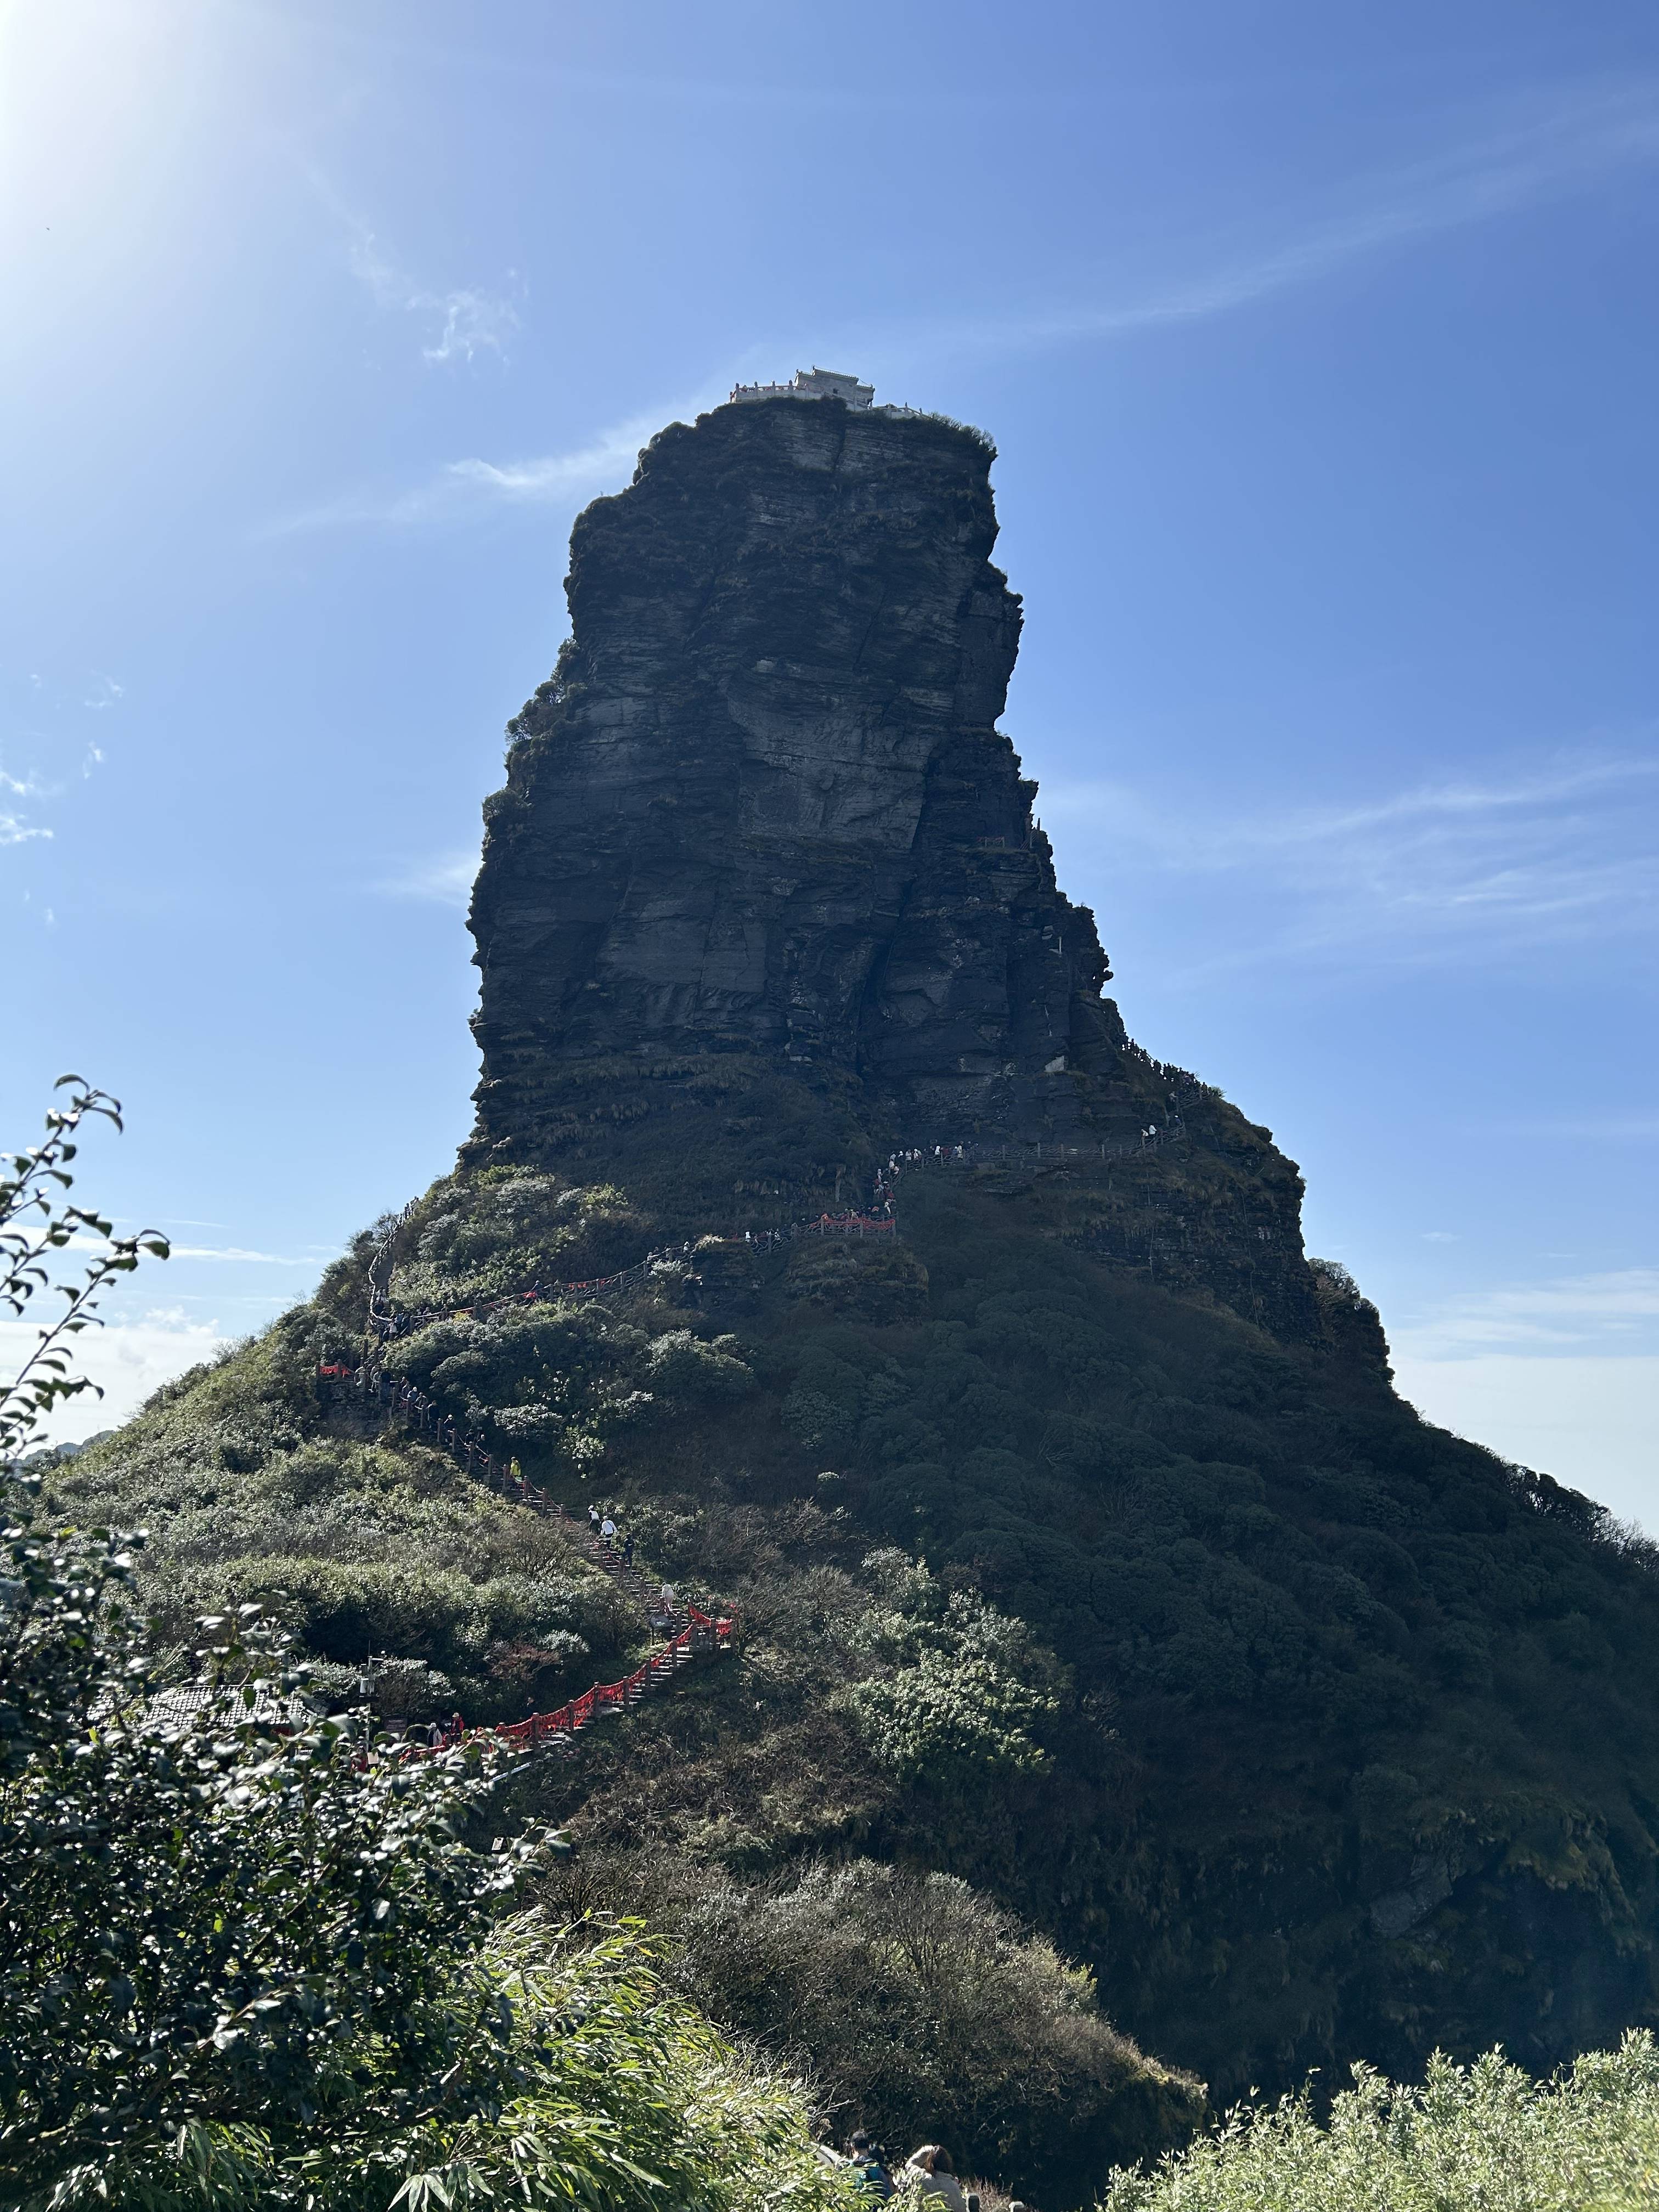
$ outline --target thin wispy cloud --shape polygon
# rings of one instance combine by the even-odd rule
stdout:
[[[1330,188],[1331,211],[1275,240],[1190,242],[1180,251],[1199,265],[1191,273],[1137,286],[1120,298],[1094,298],[1016,312],[993,323],[963,322],[939,333],[952,344],[994,350],[1020,349],[1092,337],[1126,336],[1231,313],[1279,293],[1316,283],[1389,247],[1501,219],[1659,162],[1659,82],[1643,80],[1509,102],[1504,115],[1467,125],[1458,141],[1432,155]]]
[[[199,1218],[161,1216],[157,1218],[156,1225],[170,1231],[173,1227],[206,1227],[222,1231],[228,1224]],[[123,1225],[134,1227],[149,1225],[148,1221],[141,1223],[138,1218],[117,1216],[113,1218]]]
[[[1109,841],[1120,862],[1193,883],[1248,884],[1247,909],[1259,920],[1258,930],[1206,959],[1194,976],[1268,963],[1350,956],[1362,945],[1382,961],[1422,962],[1467,957],[1474,946],[1499,955],[1539,946],[1650,933],[1659,923],[1659,759],[1600,755],[1517,771],[1506,780],[1422,785],[1371,800],[1342,805],[1222,811],[1189,793],[1158,804],[1137,789],[1104,784],[1044,786],[1043,817],[1088,847]]]
[[[428,341],[421,349],[423,359],[436,363],[463,360],[471,362],[484,353],[503,359],[508,340],[518,326],[517,310],[508,295],[470,286],[439,292],[421,285],[396,266],[380,246],[373,232],[357,225],[349,252],[350,268],[381,310],[414,316],[424,328]],[[516,272],[508,271],[508,282],[515,281]]]
[[[48,690],[40,674],[30,672],[23,679],[29,688],[27,702],[6,741],[9,761],[0,763],[0,848],[53,839],[54,830],[38,818],[40,808],[64,797],[77,772],[63,757],[74,746],[81,749],[77,778],[84,781],[105,758],[104,750],[58,718],[76,703],[76,691]],[[108,675],[96,674],[79,703],[82,708],[102,712],[125,698],[125,687]],[[32,765],[19,764],[19,754],[37,756]],[[55,764],[52,769],[40,766],[41,759]]]
[[[38,802],[55,796],[58,787],[32,769],[15,774],[0,766],[0,799],[16,801]],[[0,848],[16,846],[37,840],[52,840],[52,830],[35,820],[13,805],[0,806]]]
[[[1098,271],[1077,288],[1091,296],[1009,309],[992,321],[937,319],[824,334],[822,343],[878,363],[887,384],[964,351],[1025,350],[1087,338],[1114,339],[1226,315],[1283,292],[1318,282],[1364,258],[1413,240],[1503,218],[1659,161],[1659,83],[1644,81],[1510,102],[1500,118],[1465,123],[1463,136],[1440,153],[1330,187],[1328,212],[1274,239],[1164,241],[1159,257],[1188,261],[1190,272],[1120,283],[1115,297]],[[693,407],[650,411],[557,453],[501,462],[475,456],[450,462],[420,484],[395,491],[356,490],[279,520],[261,536],[363,523],[394,526],[462,518],[491,505],[561,504],[625,483],[638,447],[665,421],[723,399],[730,377],[712,377]],[[518,319],[507,297],[468,287],[441,294],[412,283],[380,250],[372,232],[355,222],[351,264],[380,307],[428,317],[434,362],[501,352]],[[799,349],[775,343],[745,346],[744,355],[782,357]],[[330,188],[313,178],[316,187],[349,222]]]
[[[1659,1139],[1659,1112],[1653,1111],[1511,1123],[1505,1126],[1508,1133],[1569,1139],[1585,1143],[1645,1143]]]
[[[508,269],[503,288],[493,289],[472,283],[441,289],[409,273],[359,211],[353,208],[319,166],[295,153],[295,173],[329,215],[343,242],[347,266],[378,309],[386,313],[410,318],[422,337],[421,356],[433,364],[472,363],[484,356],[505,362],[509,341],[519,326],[518,306],[526,289],[519,270]]]
[[[237,1247],[204,1247],[170,1242],[171,1260],[266,1265],[304,1268],[314,1267],[335,1255],[331,1248],[314,1247],[306,1254],[296,1255],[275,1255],[254,1249]],[[72,1252],[105,1253],[112,1248],[103,1239],[89,1234],[76,1234],[68,1238],[64,1249]]]
[[[211,1248],[173,1243],[170,1248],[173,1260],[258,1264],[301,1268],[316,1267],[321,1259],[330,1255],[317,1252],[304,1255],[282,1255],[246,1248]]]
[[[476,847],[467,850],[428,860],[411,863],[407,868],[374,884],[371,888],[382,896],[434,902],[461,909],[467,908],[481,858]]]
[[[1409,1319],[1395,1333],[1401,1350],[1418,1358],[1466,1357],[1491,1351],[1593,1352],[1615,1356],[1649,1352],[1659,1336],[1659,1269],[1636,1267],[1506,1286],[1462,1295]]]
[[[669,420],[698,411],[696,406],[649,412],[600,432],[590,441],[568,451],[499,463],[474,457],[447,464],[421,484],[396,492],[355,491],[267,524],[258,535],[273,538],[358,523],[401,527],[450,520],[502,507],[567,507],[628,483],[641,448]]]

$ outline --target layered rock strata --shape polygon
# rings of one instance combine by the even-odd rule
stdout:
[[[1061,896],[1011,742],[996,730],[1015,658],[1020,605],[988,558],[997,533],[983,441],[945,422],[781,400],[720,410],[654,440],[629,490],[592,504],[575,526],[568,588],[574,633],[556,675],[518,717],[507,787],[489,807],[489,837],[471,918],[482,969],[480,1127],[492,1137],[535,1138],[544,1078],[552,1064],[591,1054],[754,1052],[850,1068],[890,1094],[898,1119],[919,1137],[994,1128],[1057,1134],[1080,1123],[1076,1073],[1109,1071],[1123,1041],[1092,916]]]
[[[573,631],[555,672],[512,723],[507,787],[487,804],[487,839],[471,919],[483,984],[475,1028],[483,1060],[473,1161],[563,1157],[615,1172],[656,1149],[659,1182],[678,1160],[690,1204],[831,1186],[847,1196],[890,1146],[1004,1138],[1018,1145],[1111,1145],[1167,1114],[1166,1090],[1127,1047],[1092,914],[1062,896],[1013,744],[997,727],[1018,646],[1020,603],[990,559],[997,533],[986,440],[946,420],[783,397],[721,408],[653,440],[628,490],[593,503],[575,523],[567,589]],[[1274,1155],[1261,1186],[1276,1257],[1301,1270],[1295,1171]],[[1259,1154],[1261,1133],[1219,1105],[1207,1116],[1212,1151]],[[766,1139],[787,1126],[790,1158]]]

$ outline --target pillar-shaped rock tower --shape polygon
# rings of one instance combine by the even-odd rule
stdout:
[[[1062,896],[1013,745],[997,728],[1017,651],[1020,605],[990,559],[997,534],[986,439],[945,419],[871,405],[857,380],[816,371],[660,433],[627,490],[590,505],[574,527],[568,589],[573,629],[555,674],[514,720],[507,788],[492,798],[471,921],[483,979],[476,1030],[484,1064],[466,1166],[543,1164],[576,1184],[617,1183],[647,1221],[673,1237],[763,1224],[867,1193],[871,1170],[896,1145],[1006,1144],[997,1159],[1100,1168],[1068,1233],[1106,1261],[1209,1295],[1291,1334],[1313,1328],[1295,1168],[1209,1087],[1174,1077],[1127,1043],[1091,914]],[[1170,1157],[1139,1133],[1176,1114],[1182,1137]]]
[[[621,1062],[696,1066],[720,1054],[855,1081],[844,1100],[887,1137],[1061,1136],[1099,1118],[1087,1079],[1112,1070],[1123,1041],[1092,916],[1061,896],[1012,744],[997,728],[1018,646],[1020,605],[990,559],[997,532],[983,437],[938,418],[789,395],[720,409],[653,439],[629,489],[592,504],[574,526],[568,590],[573,630],[556,674],[515,720],[507,787],[493,799],[471,921],[482,973],[480,1139],[533,1154],[567,1118],[571,1078]]]

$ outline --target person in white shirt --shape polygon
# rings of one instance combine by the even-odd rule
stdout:
[[[599,1532],[602,1540],[607,1546],[614,1548],[618,1527],[608,1513],[601,1522]]]
[[[938,2199],[948,2212],[967,2212],[967,2204],[960,2185],[955,2175],[953,2161],[948,2151],[939,2145],[924,2145],[913,2153],[903,2171],[903,2177],[916,2179],[924,2199]]]

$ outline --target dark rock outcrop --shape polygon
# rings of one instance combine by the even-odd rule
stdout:
[[[1303,1257],[1296,1167],[1218,1093],[1124,1039],[1089,917],[1061,899],[1010,744],[996,729],[1018,615],[994,569],[987,449],[954,425],[768,396],[655,441],[632,488],[582,518],[573,546],[573,643],[516,726],[508,789],[495,800],[474,920],[484,980],[480,1127],[458,1170],[331,1267],[314,1300],[52,1475],[65,1521],[154,1529],[139,1568],[167,1629],[283,1590],[322,1660],[374,1648],[450,1674],[468,1720],[521,1711],[526,1672],[556,1663],[542,1611],[553,1528],[438,1468],[422,1432],[334,1388],[387,1298],[401,1317],[380,1359],[567,1509],[615,1500],[651,1566],[743,1611],[744,1654],[703,1693],[656,1702],[572,1761],[532,1761],[513,1802],[573,1834],[628,1907],[683,1898],[685,1927],[757,1929],[814,1869],[870,1860],[973,1885],[1089,1966],[1109,2016],[1230,2100],[1369,2061],[1401,2074],[1497,2043],[1543,2073],[1659,2016],[1659,1554],[1583,1497],[1431,1427],[1392,1393],[1381,1319],[1344,1268]],[[1006,2177],[1085,2203],[1109,2159],[1151,2150],[1174,2118],[1144,2069],[1091,2107],[1042,2057],[1049,2090],[1029,2101],[1050,2148]],[[743,1231],[868,1194],[891,1147],[948,1139],[974,1153],[897,1179],[893,1234],[769,1240]],[[872,2013],[853,1984],[787,2040],[825,2080]],[[777,2019],[775,1958],[744,1942],[728,1991],[751,1991],[761,2033]],[[966,2069],[988,2158],[1009,2159],[1005,2100],[985,2103],[977,2063]],[[927,2126],[951,2077],[927,2058]],[[849,1957],[842,1921],[808,1962]],[[601,1303],[592,1279],[628,1267],[629,1286]]]
[[[1092,916],[1060,896],[1012,744],[997,731],[1020,630],[1018,603],[988,557],[996,537],[987,445],[974,433],[934,420],[785,400],[721,410],[653,441],[629,491],[592,504],[575,526],[568,590],[574,634],[556,675],[520,715],[507,791],[494,802],[473,918],[483,973],[481,1125],[493,1135],[533,1133],[544,1073],[562,1057],[623,1051],[754,1052],[846,1066],[887,1090],[907,1131],[953,1138],[987,1126],[1036,1134],[1077,1127],[1082,1109],[1074,1073],[1113,1069],[1123,1041]]]
[[[483,980],[476,1030],[484,1063],[471,1160],[559,1158],[678,1186],[687,1225],[714,1226],[710,1207],[830,1189],[848,1198],[892,1146],[968,1140],[1108,1146],[1169,1117],[1169,1084],[1126,1040],[1092,914],[1062,896],[1013,744],[997,727],[1017,650],[1020,605],[990,559],[997,532],[985,439],[944,419],[785,398],[719,410],[653,440],[628,490],[593,502],[575,524],[567,587],[573,628],[556,673],[514,720],[507,787],[488,803],[486,845],[471,918]],[[1293,1332],[1316,1326],[1301,1258],[1296,1171],[1212,1093],[1197,1110],[1211,1164],[1176,1185],[1139,1182],[1091,1238],[1103,1254],[1163,1270]]]

